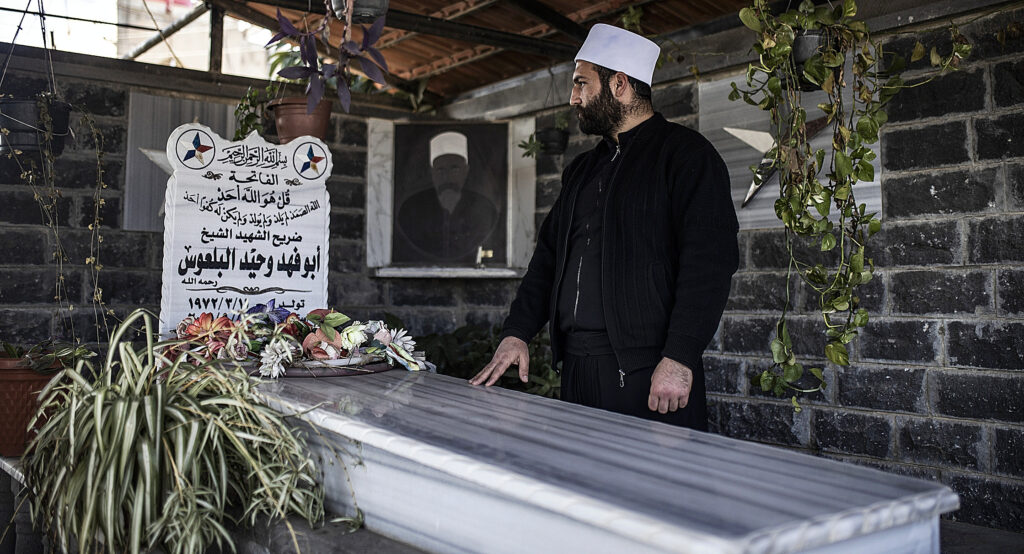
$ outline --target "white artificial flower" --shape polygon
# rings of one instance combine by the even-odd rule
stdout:
[[[238,337],[231,337],[223,350],[227,352],[231,359],[238,361],[245,361],[248,357],[249,351],[246,342],[242,339]]]
[[[408,353],[412,353],[414,351],[416,343],[412,336],[408,334],[407,330],[403,329],[399,329],[396,331],[391,331],[392,337],[391,341],[399,346]]]
[[[176,330],[176,337],[179,339],[184,339],[188,337],[186,330],[195,321],[194,317],[189,316],[185,318],[177,325]]]
[[[365,332],[367,326],[358,322],[357,321],[340,331],[341,341],[342,347],[351,353],[357,347],[367,341],[367,336]]]
[[[325,352],[327,356],[325,359],[332,360],[341,359],[341,351],[330,343],[321,341],[317,346]]]
[[[261,355],[261,363],[259,371],[262,376],[268,376],[272,378],[277,378],[285,373],[284,363],[292,361],[293,350],[286,340],[280,339],[272,339],[263,349]]]

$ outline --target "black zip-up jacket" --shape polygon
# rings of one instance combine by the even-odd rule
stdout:
[[[714,147],[698,132],[665,120],[658,112],[623,136],[617,167],[609,181],[603,218],[601,287],[607,330],[620,367],[626,372],[656,365],[664,356],[684,364],[702,376],[702,354],[716,330],[728,297],[731,277],[738,267],[737,220],[730,194],[728,170]],[[603,140],[595,148],[576,157],[563,172],[561,193],[539,229],[536,249],[504,323],[502,336],[513,336],[529,342],[546,323],[558,321],[555,313],[560,283],[565,271],[567,243],[577,192],[587,179],[595,160],[614,155],[614,146]],[[562,357],[558,324],[550,325],[552,351],[556,364]]]

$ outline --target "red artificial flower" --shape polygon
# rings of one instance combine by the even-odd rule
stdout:
[[[224,316],[214,319],[211,313],[203,313],[195,321],[188,325],[185,331],[188,339],[203,342],[207,342],[216,340],[221,341],[226,341],[233,329],[234,325],[231,320]]]

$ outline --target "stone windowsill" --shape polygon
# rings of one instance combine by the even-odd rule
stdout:
[[[375,276],[385,278],[459,278],[484,279],[488,278],[503,279],[521,278],[525,273],[525,268],[498,268],[490,267],[484,268],[462,267],[383,267],[375,269]]]

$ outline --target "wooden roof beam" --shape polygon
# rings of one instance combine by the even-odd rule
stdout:
[[[441,19],[390,9],[386,16],[386,26],[391,28],[443,37],[477,45],[485,45],[558,59],[569,59],[578,51],[575,46],[552,41],[524,37],[517,34],[504,32],[482,27],[457,23]],[[312,2],[312,10],[307,10],[310,6],[307,0],[269,0],[260,3],[311,13],[322,14],[326,12],[322,2]]]
[[[586,38],[588,34],[588,30],[571,19],[538,0],[513,0],[512,3],[525,12],[536,17],[553,28],[568,36],[578,43],[582,43]]]

